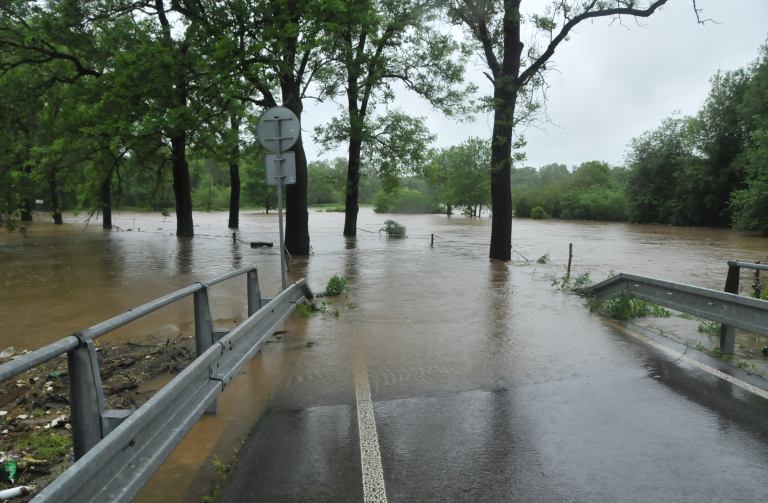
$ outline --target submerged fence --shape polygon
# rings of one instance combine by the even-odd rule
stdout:
[[[68,362],[69,394],[75,464],[32,500],[36,503],[130,502],[205,411],[216,412],[218,396],[274,332],[296,308],[296,304],[312,298],[313,294],[303,278],[272,299],[262,298],[256,266],[251,266],[191,285],[18,358],[0,366],[0,380],[6,380],[66,353]],[[197,358],[184,370],[145,404],[133,413],[128,410],[106,410],[94,339],[193,294]],[[209,293],[210,286],[244,274],[247,279],[248,318],[232,331],[216,330],[214,326]]]

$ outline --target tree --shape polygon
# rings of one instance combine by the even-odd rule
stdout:
[[[436,109],[449,116],[466,119],[469,109],[465,99],[476,88],[469,86],[465,91],[455,88],[463,83],[463,73],[467,56],[450,34],[438,32],[432,25],[437,17],[434,1],[367,0],[345,3],[335,23],[328,26],[330,44],[323,50],[335,64],[324,75],[323,83],[325,95],[335,96],[343,92],[346,98],[343,119],[334,119],[328,126],[315,128],[315,137],[327,150],[347,142],[349,155],[345,195],[345,222],[343,235],[356,236],[361,168],[361,160],[375,156],[383,162],[375,165],[386,185],[400,174],[387,171],[402,165],[402,159],[409,155],[411,164],[423,163],[421,156],[413,156],[414,150],[408,149],[405,142],[387,143],[391,139],[409,136],[416,142],[426,129],[421,120],[408,120],[402,112],[388,110],[383,114],[375,114],[376,106],[386,106],[394,97],[391,85],[398,82],[425,99]],[[407,134],[387,135],[385,131],[404,126],[411,127]]]
[[[675,116],[663,120],[661,126],[633,139],[630,143],[626,159],[627,166],[630,170],[626,187],[629,204],[629,220],[638,223],[670,223],[677,208],[676,187],[679,174],[692,157],[692,146],[687,132],[690,118]]]
[[[453,207],[464,208],[466,214],[479,216],[483,208],[488,206],[490,202],[490,149],[488,143],[478,138],[471,138],[459,145],[450,147],[433,152],[433,162],[425,169],[425,178],[438,189],[438,200],[449,208]]]
[[[522,0],[449,0],[448,11],[453,21],[464,26],[469,37],[475,42],[477,50],[489,71],[486,75],[494,87],[493,95],[487,99],[488,108],[494,115],[491,157],[492,161],[491,188],[493,219],[489,257],[506,261],[511,259],[512,203],[510,177],[514,146],[522,146],[515,141],[514,130],[517,125],[535,121],[542,108],[535,98],[536,90],[541,88],[548,63],[557,48],[580,23],[600,18],[616,19],[622,16],[647,17],[656,12],[667,0],[646,1],[642,0],[595,0],[572,2],[564,0],[553,0],[543,14],[525,15],[521,8]],[[537,31],[528,51],[524,52],[522,23],[527,19]]]

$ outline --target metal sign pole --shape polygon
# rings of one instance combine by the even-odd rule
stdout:
[[[283,186],[297,183],[295,154],[290,151],[284,152],[284,149],[290,149],[298,140],[300,133],[300,122],[297,116],[290,110],[284,107],[273,107],[263,113],[258,123],[257,130],[257,136],[260,142],[266,149],[275,153],[265,155],[265,161],[266,181],[268,185],[276,185],[278,193],[279,240],[281,267],[281,275],[283,291],[287,288],[285,255],[286,253],[284,239],[282,190]],[[282,121],[288,121],[285,137],[282,127]],[[274,129],[268,124],[275,122]]]
[[[282,288],[284,292],[287,287],[286,275],[285,258],[284,232],[283,225],[282,183],[284,176],[282,172],[282,149],[281,120],[277,117],[275,123],[277,141],[276,160],[281,169],[281,176],[277,177],[278,208],[279,216],[279,234],[280,252],[281,268]]]

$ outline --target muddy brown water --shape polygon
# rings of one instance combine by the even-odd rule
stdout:
[[[341,237],[344,214],[310,211],[310,229],[314,255],[294,258],[288,282],[306,277],[314,291],[322,290],[329,277],[337,273],[350,279],[351,297],[334,300],[342,315],[336,319],[329,312],[306,320],[293,316],[286,324],[286,337],[264,347],[220,397],[220,414],[204,416],[135,500],[139,502],[195,502],[217,477],[212,462],[215,456],[227,463],[269,404],[270,396],[299,379],[326,380],[329,387],[350,385],[351,359],[327,356],[331,342],[323,338],[330,324],[343,324],[345,334],[367,353],[372,382],[385,388],[389,383],[410,381],[424,383],[449,379],[456,355],[467,348],[457,338],[444,336],[438,320],[452,320],[458,306],[471,317],[460,321],[490,334],[503,333],[515,311],[507,302],[517,289],[536,292],[544,326],[555,295],[546,281],[532,281],[545,275],[564,274],[569,242],[574,244],[573,274],[590,271],[593,281],[603,280],[611,269],[716,289],[724,287],[727,260],[764,261],[768,258],[768,239],[754,233],[718,229],[589,222],[515,220],[512,233],[516,251],[533,261],[548,253],[551,260],[546,264],[504,263],[487,260],[491,219],[438,215],[379,215],[364,207],[360,215],[358,238]],[[32,350],[190,284],[245,265],[257,264],[264,296],[274,296],[279,290],[279,258],[276,248],[253,249],[239,241],[233,242],[225,213],[195,213],[195,239],[177,239],[174,235],[175,222],[156,213],[119,213],[114,224],[131,232],[102,231],[97,220],[84,229],[83,219],[65,214],[65,226],[55,226],[42,216],[28,226],[28,236],[0,233],[0,346]],[[104,337],[122,341],[152,334],[159,337],[193,334],[191,296]],[[244,276],[212,287],[212,304],[217,326],[229,329],[246,316]],[[243,241],[277,241],[277,215],[243,211],[238,238]],[[385,238],[377,232],[390,217],[407,226],[408,239]],[[376,337],[357,337],[355,322],[363,317],[367,322],[381,321]],[[302,364],[321,356],[329,359],[322,375],[301,374]],[[743,295],[752,281],[752,273],[742,271]],[[493,351],[498,341],[479,344],[476,351]],[[168,378],[143,385],[143,389],[159,388]],[[320,351],[305,346],[308,341],[320,343]],[[430,234],[438,236],[430,248]]]

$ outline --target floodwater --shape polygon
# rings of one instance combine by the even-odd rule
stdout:
[[[278,395],[305,381],[321,381],[330,390],[351,388],[355,354],[365,354],[373,392],[386,396],[404,385],[439,388],[460,375],[468,354],[494,353],[508,343],[516,315],[515,292],[536,297],[525,305],[545,330],[552,307],[570,300],[536,277],[564,273],[570,242],[574,245],[573,274],[589,271],[594,282],[607,278],[609,271],[628,272],[720,290],[724,286],[728,260],[765,261],[768,257],[768,239],[754,233],[717,229],[587,222],[515,220],[512,234],[516,256],[534,260],[549,253],[548,264],[490,261],[487,257],[491,219],[438,215],[376,215],[368,208],[361,209],[358,238],[343,238],[343,214],[309,211],[313,255],[294,258],[288,278],[290,283],[304,276],[317,293],[334,273],[350,279],[350,298],[335,299],[328,312],[304,320],[294,316],[286,323],[287,337],[266,346],[219,398],[220,414],[204,416],[135,501],[142,502],[195,502],[218,478],[212,464],[215,455],[227,464],[248,433]],[[174,237],[175,221],[155,213],[120,213],[113,223],[132,232],[104,231],[97,220],[85,228],[82,220],[66,214],[64,227],[41,221],[30,223],[26,239],[17,234],[0,234],[0,348],[35,349],[185,286],[245,265],[258,265],[263,295],[272,297],[280,290],[278,249],[252,249],[242,241],[277,241],[277,215],[243,211],[237,242],[226,227],[227,213],[194,213],[197,237],[188,239]],[[151,334],[160,337],[193,334],[191,296],[104,337],[125,341]],[[212,287],[212,304],[217,327],[230,328],[246,316],[244,276]],[[377,233],[389,217],[407,226],[408,239],[388,238]],[[534,361],[543,361],[540,344],[528,345]],[[379,326],[375,332],[357,336],[362,324]],[[743,271],[741,287],[751,284],[751,273]],[[342,332],[344,343],[328,337]],[[329,313],[334,309],[341,311],[338,319]],[[321,374],[303,370],[322,368]],[[309,406],[313,396],[302,399]],[[308,340],[317,345],[306,349]],[[526,351],[525,343],[515,351]]]

